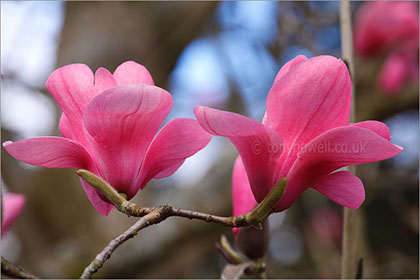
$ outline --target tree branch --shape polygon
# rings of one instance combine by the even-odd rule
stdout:
[[[79,170],[75,173],[83,178],[89,184],[103,193],[111,203],[115,206],[117,210],[130,216],[141,217],[161,208],[169,216],[176,216],[185,218],[202,220],[208,222],[217,223],[232,227],[240,227],[247,226],[259,223],[265,220],[271,213],[273,208],[281,198],[283,196],[287,182],[286,178],[282,178],[278,182],[270,191],[264,199],[250,212],[243,215],[226,217],[223,217],[195,211],[181,209],[166,205],[155,207],[153,208],[141,207],[131,202],[126,200],[124,196],[120,194],[109,184],[99,177],[86,170]]]
[[[111,241],[95,258],[85,269],[80,279],[90,279],[94,273],[96,273],[111,256],[114,251],[121,245],[126,241],[132,238],[141,230],[151,225],[156,224],[164,220],[168,217],[168,213],[166,213],[164,208],[156,208],[151,212],[140,218],[137,222],[121,235]]]
[[[23,269],[11,263],[2,257],[1,258],[1,274],[11,278],[26,279],[41,279],[27,272]]]
[[[112,204],[121,212],[131,216],[141,217],[142,218],[125,232],[110,242],[85,269],[81,278],[88,279],[103,266],[104,262],[110,258],[115,249],[129,239],[133,237],[141,230],[151,225],[159,223],[169,217],[174,216],[200,220],[210,223],[217,223],[232,227],[240,227],[247,226],[259,223],[263,221],[271,214],[274,207],[284,194],[287,182],[286,178],[282,178],[271,190],[267,196],[250,212],[243,215],[226,217],[223,217],[200,212],[175,208],[169,205],[165,205],[152,208],[141,207],[133,203],[126,200],[124,196],[120,194],[110,185],[99,177],[86,170],[79,170],[75,173],[85,180],[85,181],[103,193]]]

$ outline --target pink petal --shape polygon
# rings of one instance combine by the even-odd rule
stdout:
[[[340,60],[330,56],[318,56],[298,63],[287,72],[271,89],[268,96],[266,106],[267,110],[265,124],[279,133],[283,140],[284,149],[279,162],[279,171],[276,178],[285,177],[296,158],[298,151],[308,142],[322,133],[332,128],[348,124],[349,120],[351,96],[351,88],[350,77],[346,65]]]
[[[361,164],[388,159],[400,153],[402,148],[391,143],[374,132],[364,128],[349,125],[332,129],[324,133],[305,145],[299,153],[298,158],[289,172],[286,190],[284,195],[274,209],[277,212],[282,211],[291,206],[300,195],[307,188],[318,183],[326,176],[332,172],[344,166]]]
[[[147,149],[157,131],[172,107],[172,99],[169,93],[158,87],[147,85],[112,87],[93,99],[84,112],[84,124],[89,141],[103,171],[104,179],[119,191],[127,194],[129,190],[135,188],[135,179],[138,173]]]
[[[391,138],[389,128],[383,123],[382,122],[369,120],[370,121],[365,121],[353,124],[351,124],[352,126],[364,128],[376,133],[377,134],[382,137],[389,141]]]
[[[274,81],[273,86],[279,80],[287,73],[293,68],[297,65],[308,60],[305,55],[298,55],[293,59],[289,61],[285,64],[283,66],[279,71]]]
[[[318,191],[326,196],[330,199],[339,204],[345,207],[356,209],[362,204],[365,199],[365,193],[362,181],[358,177],[347,171],[341,171],[332,173],[325,177],[320,181],[310,186],[314,189]]]
[[[96,172],[96,168],[93,160],[87,151],[78,143],[72,140],[60,137],[39,137],[35,138],[30,138],[15,142],[8,141],[2,144],[8,153],[15,158],[29,164],[50,168],[70,168],[85,169]]]
[[[279,80],[294,67],[300,63],[307,60],[307,58],[303,55],[298,55],[293,59],[289,61],[285,64],[282,67],[279,71],[274,80],[273,85],[274,86],[278,80]],[[267,120],[267,113],[265,112],[262,123],[264,123],[265,124]]]
[[[54,97],[66,116],[68,123],[66,124],[67,128],[65,134],[71,135],[72,139],[87,147],[87,141],[83,132],[82,120],[83,112],[90,101],[98,94],[106,88],[115,86],[116,84],[111,75],[106,69],[101,68],[96,72],[95,77],[98,81],[95,83],[93,74],[89,67],[83,64],[74,64],[62,67],[54,71],[47,80],[46,86],[48,90]]]
[[[233,213],[234,216],[245,214],[251,211],[257,204],[250,186],[247,174],[241,158],[242,157],[238,156],[234,164],[232,176],[232,191]],[[235,235],[239,232],[240,228],[233,227],[232,229]]]
[[[94,90],[95,88],[95,96],[100,93],[107,89],[118,86],[117,82],[111,73],[106,69],[102,67],[99,67],[95,73]]]
[[[373,55],[381,51],[384,47],[386,34],[383,30],[387,24],[379,24],[380,15],[381,11],[380,10],[383,4],[379,2],[373,1],[371,2],[367,2],[360,6],[358,10],[355,15],[354,40],[354,47],[356,52],[362,55],[366,56]]]
[[[409,75],[409,64],[406,60],[402,55],[396,54],[397,55],[392,55],[387,58],[379,74],[377,82],[378,86],[384,93],[389,94],[394,94],[401,91],[407,80]]]
[[[238,156],[234,164],[232,176],[232,189],[233,211],[234,216],[245,214],[251,211],[257,204],[257,203],[252,192],[251,187],[249,183],[247,174],[241,158],[242,157]]]
[[[74,139],[73,137],[73,133],[72,128],[70,122],[64,113],[62,113],[59,122],[59,130],[64,138]]]
[[[113,75],[119,86],[120,85],[138,85],[143,84],[154,85],[153,80],[148,70],[144,66],[137,63],[133,61],[128,61],[118,66]]]
[[[53,72],[48,79],[46,85],[47,90],[52,94],[66,116],[69,122],[68,123],[71,130],[72,139],[82,143],[85,147],[87,143],[84,136],[82,126],[82,120],[83,110],[95,95],[93,88],[94,84],[94,77],[92,72],[89,67],[83,64],[72,64],[58,69]]]
[[[280,136],[273,130],[254,120],[238,114],[217,110],[201,106],[197,106],[194,111],[197,119],[200,124],[205,130],[214,135],[223,136],[227,137],[234,144],[242,158],[252,190],[257,201],[261,201],[269,191],[275,182],[275,174],[279,156],[282,150],[282,144]]]
[[[106,198],[102,199],[94,187],[91,186],[87,183],[81,178],[80,177],[80,181],[85,192],[88,197],[89,200],[99,214],[106,216],[108,216],[109,212],[115,208],[112,204],[105,201]]]
[[[25,196],[21,194],[16,194],[11,193],[4,195],[3,199],[2,208],[2,220],[1,235],[3,236],[4,234],[10,227],[22,212],[25,204],[26,202],[26,198]]]
[[[160,178],[170,176],[181,166],[185,159],[191,156],[206,146],[211,139],[211,135],[202,129],[196,120],[183,118],[178,118],[171,121],[163,127],[153,140],[148,149],[142,166],[139,178],[138,185],[144,188],[148,181],[153,178]],[[132,190],[132,192],[136,193],[137,189]]]
[[[94,161],[86,150],[78,143],[69,139],[58,137],[40,137],[22,140],[14,143],[10,141],[4,143],[3,145],[9,154],[18,159],[24,162],[35,165],[51,168],[69,168],[86,169],[102,177],[96,167]],[[81,180],[83,188],[92,204],[99,213],[106,216],[113,208],[112,204],[105,202],[106,198],[101,198],[93,187]]]

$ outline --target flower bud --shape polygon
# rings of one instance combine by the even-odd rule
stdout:
[[[249,226],[241,228],[237,233],[235,237],[235,242],[238,249],[246,256],[251,260],[255,260],[263,258],[266,254],[268,249],[269,241],[269,231],[268,218],[265,221],[261,223],[261,227],[259,228],[255,226]]]

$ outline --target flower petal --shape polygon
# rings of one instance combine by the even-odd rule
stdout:
[[[9,154],[22,161],[31,164],[51,168],[69,168],[86,169],[98,175],[99,175],[100,171],[98,171],[94,161],[86,150],[78,143],[69,139],[58,137],[41,137],[37,138],[31,138],[19,141],[14,143],[10,141],[4,143],[3,145]],[[93,187],[81,180],[82,185],[88,197],[92,204],[99,213],[103,215],[107,215],[113,209],[113,205],[104,201]]]
[[[16,194],[10,193],[5,195],[4,195],[3,199],[2,208],[2,216],[1,235],[3,236],[4,234],[18,217],[23,210],[26,201],[26,197],[25,196],[21,194]]]
[[[409,77],[409,66],[410,62],[406,60],[403,54],[395,53],[397,54],[392,54],[386,58],[378,77],[377,82],[379,88],[386,94],[391,95],[397,93],[402,90],[402,89]]]
[[[273,130],[266,126],[252,119],[234,113],[222,111],[201,106],[197,106],[194,111],[197,119],[200,124],[205,130],[214,135],[223,136],[227,137],[234,144],[242,158],[252,190],[257,201],[261,201],[273,186],[275,182],[275,174],[277,167],[278,160],[282,150],[282,144],[280,136]]]
[[[143,84],[154,85],[154,83],[151,75],[147,69],[144,66],[133,61],[128,61],[118,66],[113,75],[119,86],[120,85],[138,85]]]
[[[287,73],[293,68],[300,63],[308,60],[306,56],[302,55],[298,55],[293,59],[289,61],[285,64],[283,66],[279,71],[274,81],[273,86],[279,80]]]
[[[63,137],[71,139],[73,139],[73,133],[71,125],[68,119],[64,113],[62,113],[59,122],[59,130]]]
[[[148,85],[129,85],[112,88],[107,90],[93,99],[86,109],[84,115],[84,125],[89,136],[87,137],[103,171],[104,179],[119,191],[125,193],[134,188],[135,180],[137,176],[146,151],[153,138],[172,107],[172,99],[169,93],[157,87]]]
[[[94,77],[92,72],[89,67],[83,64],[72,64],[58,69],[53,72],[48,79],[46,85],[47,90],[52,94],[68,119],[72,132],[73,140],[79,141],[83,145],[87,144],[83,133],[82,124],[82,120],[83,110],[95,95],[93,88],[94,84]]]
[[[15,142],[8,141],[2,144],[8,153],[15,158],[29,164],[50,168],[69,168],[86,169],[96,173],[96,168],[93,160],[87,151],[78,143],[72,140],[60,137],[39,137],[35,138],[30,138]]]
[[[80,181],[85,192],[88,197],[89,200],[99,214],[106,216],[108,216],[109,212],[114,209],[114,206],[110,203],[104,201],[100,196],[94,187],[91,186],[87,183],[81,178],[80,177]]]
[[[111,73],[106,69],[102,67],[99,67],[95,73],[94,90],[95,88],[95,96],[100,93],[107,89],[118,86],[117,82]]]
[[[291,206],[300,195],[307,188],[321,181],[326,176],[332,172],[344,166],[360,164],[388,159],[400,153],[402,148],[391,143],[374,132],[364,128],[349,125],[332,129],[324,133],[305,145],[299,153],[298,158],[289,172],[287,177],[288,181],[285,193],[274,209],[277,212],[282,211]]]
[[[245,214],[251,211],[257,204],[257,203],[252,192],[251,187],[249,183],[247,174],[241,158],[242,157],[238,156],[234,164],[232,176],[232,191],[233,213],[234,216]],[[237,228],[234,228],[234,232]]]
[[[170,176],[181,166],[185,159],[191,156],[206,146],[211,139],[211,135],[202,129],[196,120],[184,118],[177,118],[166,124],[154,138],[147,151],[140,173],[137,185],[144,188],[148,181],[153,178],[160,178]],[[134,194],[138,191],[135,188]]]
[[[278,80],[279,80],[294,67],[300,63],[307,60],[306,56],[302,55],[298,55],[293,59],[289,61],[281,67],[281,68],[275,78],[273,85],[274,86]],[[263,123],[265,124],[267,120],[267,112],[265,112],[262,122]]]
[[[318,56],[296,64],[278,80],[271,89],[268,96],[266,106],[267,110],[264,124],[272,128],[279,133],[282,138],[284,146],[283,153],[279,161],[280,168],[276,178],[285,177],[296,158],[298,152],[304,145],[317,136],[330,129],[339,126],[347,125],[349,121],[351,97],[351,85],[349,73],[344,62],[331,56]]]
[[[364,128],[376,133],[377,134],[382,137],[389,141],[391,138],[389,129],[386,124],[382,123],[383,122],[369,120],[367,121],[365,121],[357,123],[351,124],[352,126]]]
[[[107,88],[116,86],[116,83],[110,72],[103,68],[99,68],[94,77],[90,68],[83,64],[74,64],[62,67],[54,71],[47,80],[46,87],[53,96],[63,111],[68,120],[62,121],[68,123],[65,125],[67,128],[65,134],[70,135],[72,139],[80,143],[87,148],[88,145],[83,130],[82,122],[83,112],[87,106],[87,105],[94,97]]]
[[[365,199],[365,194],[364,187],[362,181],[358,177],[347,171],[338,171],[330,174],[317,183],[311,186],[314,189],[318,191],[326,196],[335,202],[345,207],[356,209],[362,204]]]

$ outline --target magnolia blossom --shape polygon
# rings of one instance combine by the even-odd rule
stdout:
[[[419,17],[418,6],[415,2],[395,1],[370,1],[362,4],[355,16],[354,41],[355,51],[362,56],[369,57],[383,52],[388,53],[377,80],[378,87],[385,93],[392,94],[401,90],[408,81],[418,82],[419,68],[419,59],[418,55],[419,47]]]
[[[355,16],[354,39],[355,50],[361,55],[370,56],[384,50],[390,49],[401,46],[418,46],[419,32],[419,18],[418,7],[414,1],[370,1],[362,4],[357,12]]]
[[[10,227],[22,212],[26,201],[26,197],[24,195],[20,194],[9,193],[9,194],[4,195],[3,199],[2,208],[2,216],[1,235],[5,235],[4,234]]]
[[[394,94],[401,91],[403,87],[407,82],[412,81],[418,82],[419,75],[419,71],[418,54],[411,52],[393,52],[386,58],[378,76],[377,85],[384,93],[389,94]]]
[[[248,210],[252,206],[251,198],[247,197],[247,189],[251,189],[256,201],[260,203],[280,178],[287,177],[286,191],[273,210],[278,212],[289,208],[306,189],[313,188],[337,203],[350,208],[358,208],[365,198],[364,188],[360,179],[348,171],[336,171],[342,167],[387,159],[400,153],[402,148],[389,142],[390,138],[389,130],[385,124],[375,121],[367,121],[354,124],[350,124],[351,85],[350,78],[346,65],[340,60],[330,56],[320,56],[309,59],[299,55],[281,68],[267,97],[265,115],[261,123],[238,114],[213,109],[201,106],[195,107],[195,114],[200,125],[211,134],[227,137],[236,147],[242,159],[236,161],[233,173],[234,210],[236,215]]]
[[[3,144],[10,155],[26,163],[51,168],[69,168],[86,169],[106,180],[119,192],[125,194],[129,200],[152,179],[166,177],[172,174],[181,166],[185,159],[205,147],[212,137],[198,126],[197,120],[181,118],[170,121],[157,133],[172,106],[172,98],[168,92],[154,85],[151,75],[143,65],[130,61],[122,64],[112,74],[104,68],[99,68],[94,75],[88,66],[81,64],[69,65],[58,69],[52,73],[45,85],[63,111],[58,128],[64,137],[41,137],[22,140],[15,143],[9,141]],[[101,193],[82,180],[82,185],[90,201],[100,214],[106,215],[114,208]]]

